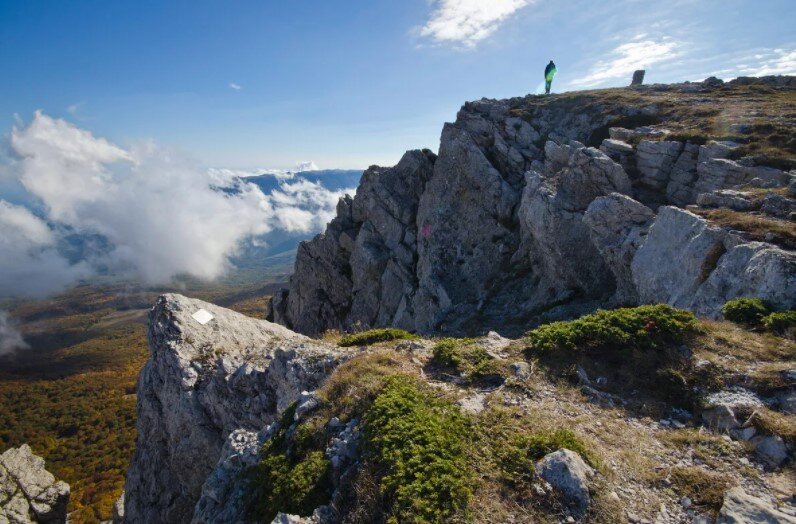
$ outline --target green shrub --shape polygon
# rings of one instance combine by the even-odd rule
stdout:
[[[725,319],[736,323],[754,327],[761,326],[763,318],[771,312],[762,300],[758,299],[744,298],[738,298],[729,301],[724,304],[722,308],[722,314]]]
[[[393,377],[387,381],[384,389],[377,397],[364,419],[364,434],[372,458],[383,475],[381,479],[381,487],[390,515],[388,522],[446,522],[457,516],[464,516],[471,496],[472,475],[467,462],[465,437],[468,433],[466,420],[455,406],[447,401],[434,398],[413,381],[404,377]]]
[[[796,310],[791,310],[789,311],[772,313],[763,318],[762,322],[765,329],[779,335],[792,335],[796,330]]]
[[[330,463],[324,452],[325,446],[311,446],[317,437],[316,433],[323,428],[310,424],[301,424],[293,429],[293,446],[289,445],[289,433],[295,411],[295,403],[283,413],[278,430],[265,444],[261,450],[259,463],[249,471],[252,504],[250,516],[256,521],[270,522],[280,511],[305,516],[311,515],[315,508],[328,502],[331,495],[332,487],[330,475]]]
[[[572,321],[560,321],[544,325],[528,333],[528,339],[533,348],[541,351],[568,350],[616,349],[628,348],[645,349],[655,348],[661,345],[682,343],[686,336],[699,330],[698,322],[691,312],[676,309],[664,304],[609,310],[601,310]]]
[[[369,345],[380,342],[405,339],[417,339],[418,337],[402,329],[390,328],[380,328],[343,336],[338,345],[342,347]]]

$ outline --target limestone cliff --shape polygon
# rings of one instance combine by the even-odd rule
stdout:
[[[275,420],[286,407],[298,399],[302,391],[314,390],[343,357],[338,349],[311,340],[272,323],[256,320],[210,304],[178,295],[164,295],[150,312],[148,335],[151,355],[139,378],[136,450],[126,477],[123,518],[128,522],[166,523],[190,521],[206,481],[222,457],[222,449],[237,445],[236,435],[247,430],[258,432]],[[226,484],[216,478],[211,480],[215,489],[208,487],[203,507],[210,505],[221,489],[226,502]]]
[[[480,333],[494,328],[511,334],[545,320],[571,316],[600,307],[664,302],[715,318],[725,300],[741,296],[758,296],[781,308],[791,308],[796,300],[796,258],[789,240],[780,242],[775,234],[761,238],[699,216],[696,203],[722,202],[723,191],[735,188],[739,200],[792,233],[794,201],[785,189],[796,175],[766,163],[793,167],[793,149],[786,149],[784,161],[742,152],[770,143],[754,134],[755,124],[731,124],[726,130],[698,129],[713,126],[729,102],[740,113],[767,117],[781,125],[793,125],[792,116],[766,115],[772,102],[792,103],[796,88],[792,76],[741,80],[725,84],[719,81],[578,93],[561,96],[478,101],[465,104],[454,123],[444,126],[438,156],[428,151],[409,151],[394,168],[372,167],[365,172],[355,196],[340,200],[337,216],[322,235],[300,245],[289,288],[273,297],[272,319],[305,334],[379,326],[393,326],[420,332]],[[768,191],[772,214],[754,201],[761,192]]]

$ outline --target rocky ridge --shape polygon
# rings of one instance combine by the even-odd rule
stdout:
[[[793,230],[794,187],[795,173],[764,165],[765,159],[736,156],[742,141],[683,138],[671,130],[687,112],[750,88],[748,99],[764,101],[767,96],[792,96],[796,89],[791,77],[657,86],[594,94],[469,102],[443,130],[438,156],[428,151],[411,151],[393,168],[370,167],[364,174],[355,197],[342,199],[326,232],[300,246],[289,288],[275,294],[271,319],[306,334],[389,325],[417,332],[483,333],[494,328],[509,334],[536,322],[575,316],[598,307],[666,302],[717,319],[722,303],[739,296],[759,297],[784,310],[792,307],[796,298],[796,259],[791,244],[779,242],[775,233],[760,239],[698,215],[703,208],[716,207],[760,213],[788,232]],[[748,113],[760,115],[763,110],[752,103]]]

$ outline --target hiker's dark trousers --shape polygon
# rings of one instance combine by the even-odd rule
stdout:
[[[546,94],[550,94],[552,80],[546,80],[545,83],[545,92]]]

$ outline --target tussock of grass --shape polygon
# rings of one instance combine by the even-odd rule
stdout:
[[[343,336],[337,344],[342,347],[359,346],[365,346],[381,342],[406,339],[408,340],[420,338],[402,329],[390,328],[380,328],[378,329],[373,329],[358,333]]]
[[[740,212],[725,208],[711,209],[700,209],[696,208],[692,211],[713,223],[723,228],[742,231],[746,233],[751,240],[766,241],[767,234],[771,233],[775,236],[771,242],[787,249],[796,249],[796,228],[792,222],[781,220],[763,215],[746,212]]]
[[[479,480],[474,494],[475,522],[498,522],[509,521],[508,517],[502,518],[496,515],[510,507],[514,512],[511,519],[518,522],[546,522],[550,514],[555,512],[560,503],[552,494],[540,495],[533,487],[536,462],[548,453],[567,448],[580,454],[586,462],[606,474],[603,463],[593,441],[569,429],[570,420],[551,418],[536,412],[523,412],[516,408],[493,406],[473,417],[470,453],[470,460]],[[596,523],[615,522],[616,513],[607,506],[617,507],[617,503],[600,500],[596,497],[587,521]]]
[[[666,432],[662,434],[662,439],[677,447],[684,448],[692,448],[695,456],[709,465],[715,464],[720,459],[725,458],[733,453],[733,449],[732,445],[718,435],[708,432],[690,428],[686,428]]]
[[[749,418],[749,422],[762,434],[776,435],[781,437],[790,446],[796,445],[796,416],[777,412],[766,408],[757,408]]]
[[[560,429],[553,431],[544,431],[532,433],[518,433],[509,438],[505,445],[500,447],[501,463],[505,476],[511,483],[529,481],[535,467],[536,462],[548,454],[563,448],[569,449],[581,455],[587,463],[596,468],[601,467],[600,461],[592,451],[571,431],[567,429]]]
[[[487,353],[485,349],[477,344],[474,339],[461,339],[447,338],[439,341],[433,348],[433,362],[437,365],[451,370],[473,381],[487,380],[491,378],[502,376],[505,372],[501,363]]]
[[[695,505],[707,507],[715,511],[719,510],[723,502],[724,493],[730,487],[728,479],[723,475],[698,467],[673,467],[668,474],[674,489],[679,495],[684,495],[690,498]]]
[[[406,363],[398,358],[394,352],[381,351],[352,359],[338,367],[324,385],[318,392],[319,397],[324,401],[324,406],[318,411],[317,416],[329,418],[336,415],[343,421],[359,416],[367,410],[384,386],[388,378],[397,375],[411,376],[412,370]]]
[[[528,339],[533,349],[541,351],[579,351],[632,348],[639,349],[654,349],[660,346],[682,343],[688,335],[697,333],[699,329],[696,319],[691,312],[676,309],[664,304],[609,310],[599,310],[595,313],[572,321],[561,321],[544,325],[528,333]]]

